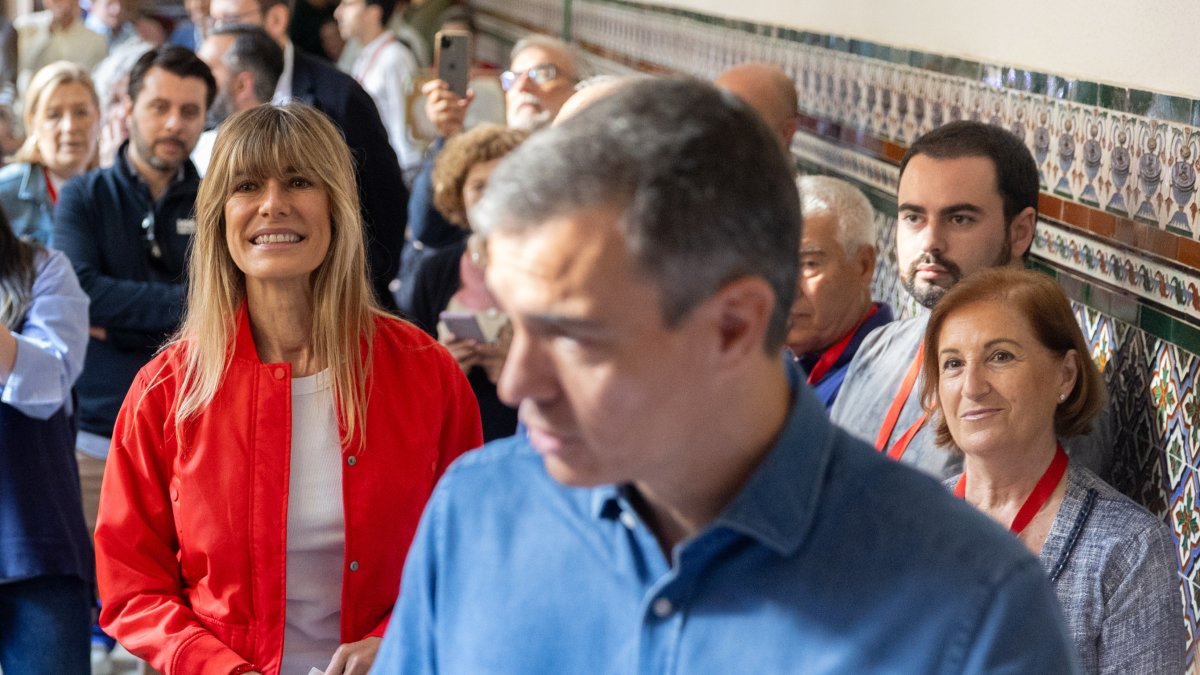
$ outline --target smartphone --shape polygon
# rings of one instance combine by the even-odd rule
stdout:
[[[438,78],[446,82],[454,93],[461,98],[466,97],[470,75],[470,34],[465,31],[448,30],[438,32],[435,37],[437,70]]]
[[[445,325],[447,330],[459,339],[470,339],[480,342],[490,342],[482,328],[475,313],[467,312],[455,312],[445,311],[440,313],[439,318]]]

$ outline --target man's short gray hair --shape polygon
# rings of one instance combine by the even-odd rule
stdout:
[[[797,181],[801,203],[802,213],[805,218],[826,213],[832,214],[836,218],[838,240],[847,256],[854,256],[862,246],[876,246],[874,210],[866,197],[858,188],[844,180],[827,176],[801,176]]]
[[[261,103],[266,103],[272,100],[279,79],[285,66],[284,52],[275,40],[261,27],[247,24],[221,25],[211,32],[210,36],[228,36],[233,40],[222,59],[232,73],[250,72],[254,78],[254,97]]]
[[[577,83],[584,79],[588,76],[583,62],[576,50],[572,45],[558,38],[543,34],[533,33],[520,38],[515,44],[510,52],[510,64],[516,59],[517,55],[529,48],[537,47],[549,51],[555,51],[567,56],[573,71],[566,74],[573,83]]]
[[[696,79],[657,79],[629,83],[557,126],[535,134],[497,166],[484,197],[472,214],[472,222],[484,236],[497,232],[519,234],[580,210],[607,208],[624,209],[618,223],[636,263],[662,290],[664,324],[674,328],[695,307],[737,278],[758,277],[769,282],[776,299],[763,347],[772,352],[782,346],[796,281],[800,235],[800,211],[796,188],[775,136],[758,115],[736,98]]]

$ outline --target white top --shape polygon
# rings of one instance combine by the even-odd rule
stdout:
[[[295,49],[293,44],[289,39],[284,46],[284,67],[277,82],[277,86],[272,99],[272,103],[276,105],[284,105],[291,101],[293,94],[293,81],[295,57]]]
[[[202,132],[195,146],[191,155],[191,159],[197,171],[198,175],[202,178],[206,173],[211,157],[217,135],[218,129],[215,128]]]
[[[351,68],[351,74],[371,96],[375,103],[388,134],[390,142],[397,155],[402,169],[409,174],[419,166],[421,159],[421,148],[412,141],[407,129],[407,98],[418,67],[414,55],[389,31],[385,31],[363,48]]]
[[[312,666],[324,670],[340,642],[340,608],[344,551],[344,518],[341,476],[341,446],[328,370],[315,375],[292,380],[292,435],[288,500],[285,627],[281,673],[308,673]]]

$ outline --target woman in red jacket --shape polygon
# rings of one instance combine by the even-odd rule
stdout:
[[[450,355],[418,329],[385,314],[375,305],[366,273],[362,226],[351,157],[338,130],[319,112],[298,104],[258,107],[231,117],[223,126],[197,200],[197,229],[190,261],[187,312],[177,339],[139,373],[118,418],[102,492],[96,539],[102,625],[126,647],[164,673],[307,673],[313,666],[331,674],[367,672],[389,617],[407,549],[432,485],[454,458],[482,441],[478,410],[464,375]]]

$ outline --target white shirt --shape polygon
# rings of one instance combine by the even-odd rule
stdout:
[[[340,644],[340,610],[344,553],[344,515],[342,485],[342,452],[330,379],[327,370],[316,375],[292,380],[292,427],[287,526],[286,599],[282,673],[307,673],[314,667],[323,670]]]
[[[419,165],[422,157],[421,148],[413,140],[407,129],[407,105],[413,79],[418,67],[415,58],[408,49],[401,44],[393,33],[386,30],[362,48],[351,69],[351,74],[373,98],[389,137],[389,141],[396,153],[401,167],[407,173],[413,172]]]
[[[289,39],[284,46],[284,67],[277,82],[277,86],[272,99],[272,103],[278,105],[285,105],[292,99],[293,93],[293,79],[294,73],[295,51],[293,43]]]
[[[212,129],[202,132],[195,146],[191,155],[191,159],[200,177],[204,177],[210,162],[213,149],[217,135],[218,129]]]

